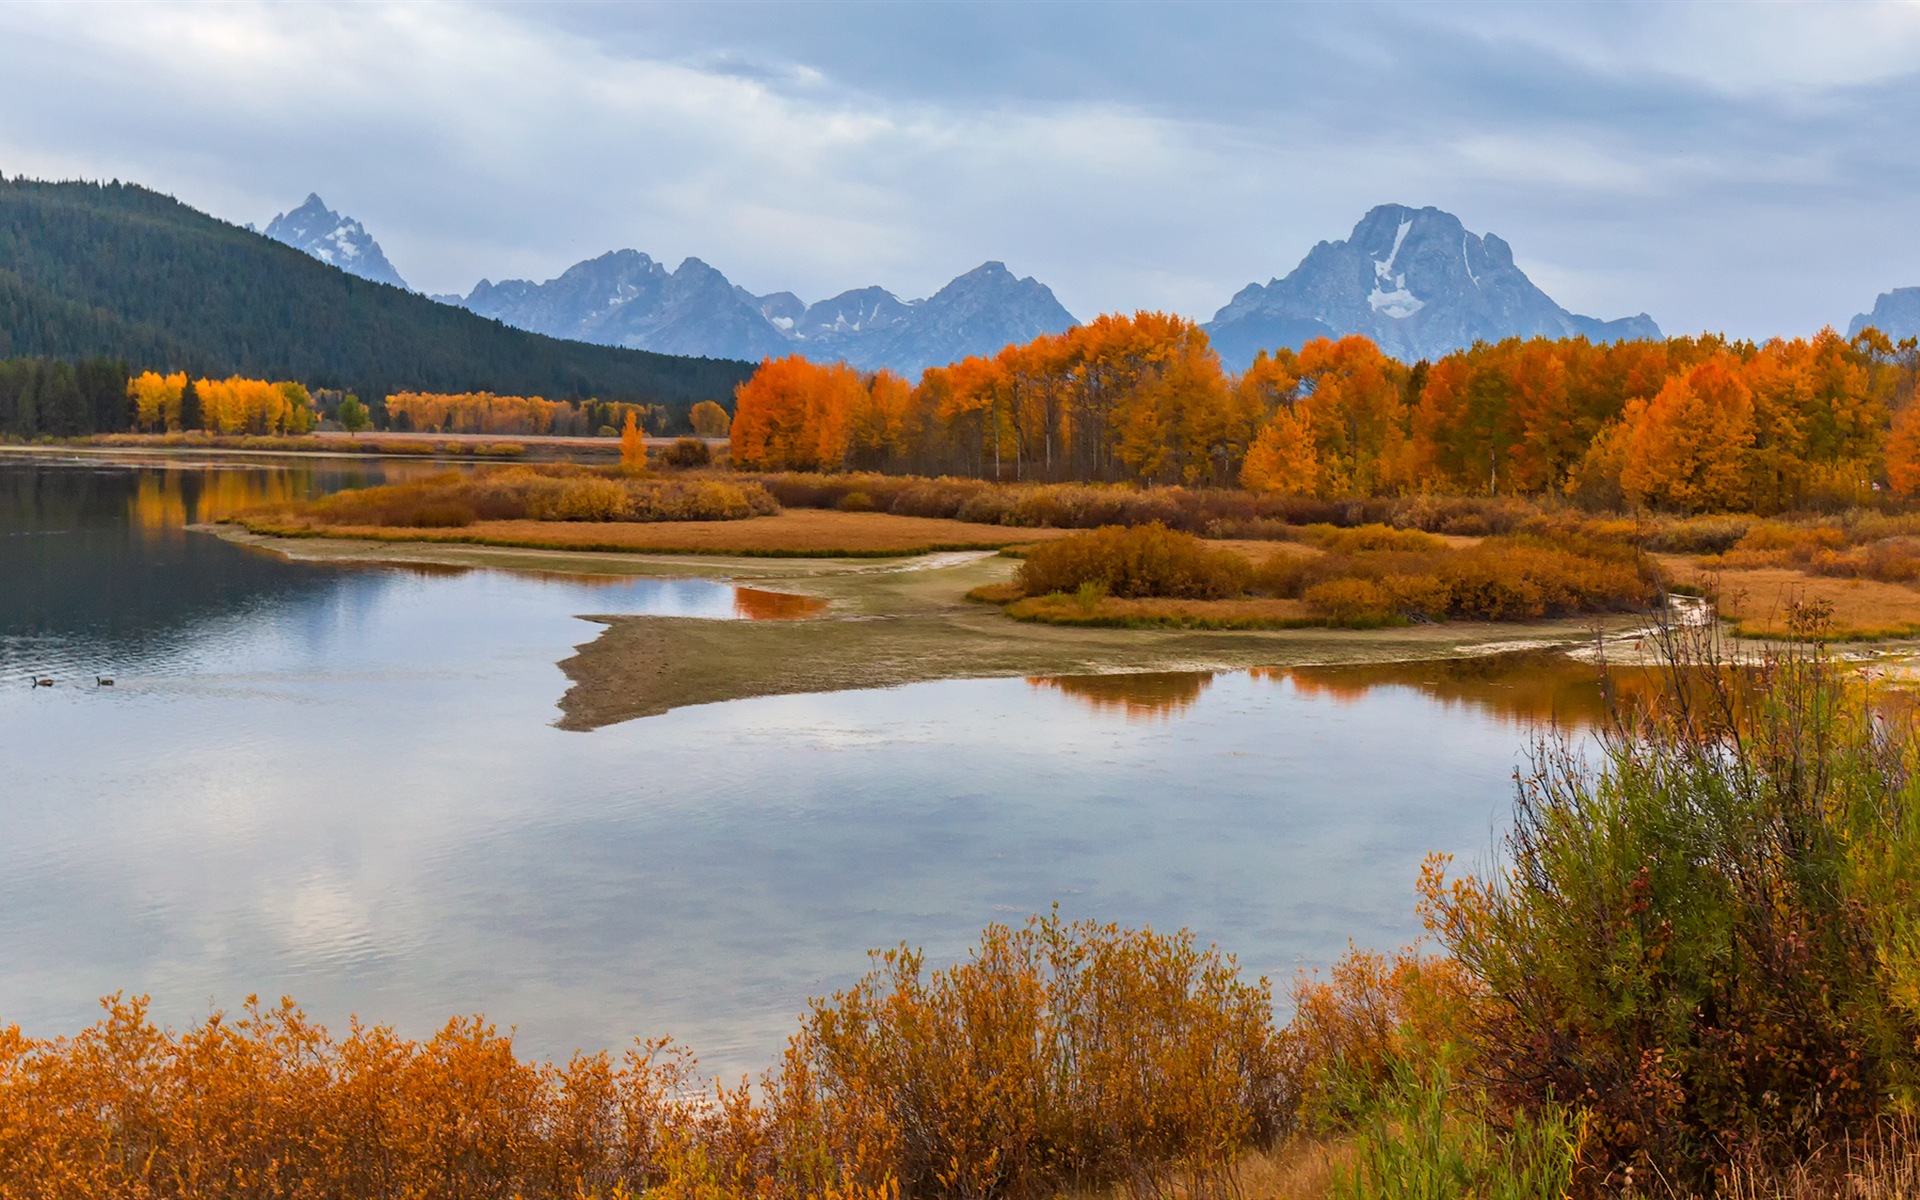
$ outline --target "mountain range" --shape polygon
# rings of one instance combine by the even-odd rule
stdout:
[[[905,374],[1070,328],[1077,322],[1046,285],[989,261],[922,300],[905,300],[877,285],[808,304],[789,291],[756,296],[698,257],[673,268],[628,248],[575,264],[554,280],[482,280],[468,294],[431,297],[520,329],[563,339],[677,355],[753,360],[796,352],[820,361],[844,360],[863,370],[887,367]],[[1454,215],[1437,208],[1382,205],[1366,213],[1345,240],[1318,243],[1288,275],[1244,287],[1203,326],[1229,369],[1243,369],[1259,350],[1299,346],[1313,338],[1363,334],[1402,361],[1431,360],[1475,343],[1509,338],[1582,336],[1599,343],[1664,336],[1647,313],[1610,320],[1572,313],[1549,297],[1516,265],[1510,245],[1494,233],[1473,234]],[[265,233],[354,274],[403,287],[404,282],[360,222],[329,210],[316,194],[298,208],[274,218]],[[1872,312],[1854,317],[1848,335],[1871,323],[1897,339],[1920,334],[1920,288],[1899,288],[1881,296]]]
[[[273,219],[264,230],[265,235],[357,276],[404,289],[408,286],[388,260],[379,245],[366,231],[360,221],[331,211],[316,193],[311,193],[302,205]]]
[[[629,248],[581,262],[544,284],[525,280],[483,281],[456,303],[513,326],[558,337],[672,353],[753,359],[798,353],[823,361],[844,360],[863,371],[884,367],[915,377],[922,369],[1071,328],[1077,323],[1043,283],[1015,276],[1000,262],[988,262],[960,276],[926,299],[904,300],[878,285],[854,290],[809,305],[789,291],[756,296],[698,258],[687,258],[675,269]]]

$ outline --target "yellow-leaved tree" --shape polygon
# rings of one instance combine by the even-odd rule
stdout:
[[[621,436],[621,456],[622,466],[629,470],[644,470],[647,465],[647,450],[644,437],[638,427],[635,413],[629,410],[626,414]]]
[[[1261,430],[1248,451],[1240,476],[1241,485],[1251,491],[1298,495],[1314,495],[1319,491],[1322,476],[1321,465],[1309,420],[1294,407],[1281,407]]]

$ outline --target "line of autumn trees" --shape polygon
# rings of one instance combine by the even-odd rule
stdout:
[[[132,372],[124,360],[101,358],[72,362],[51,358],[0,358],[0,437],[82,437],[94,434],[203,432],[219,435],[298,435],[313,432],[324,415],[353,431],[373,424],[397,430],[472,433],[594,435],[614,436],[631,416],[643,430],[662,432],[675,416],[664,406],[592,399],[577,402],[483,392],[453,394],[400,392],[368,406],[349,393],[311,392],[298,382],[273,382],[236,376],[225,379],[192,378],[187,372]],[[703,436],[725,436],[729,415],[716,403],[704,400],[691,408],[690,425]]]
[[[1567,496],[1596,507],[1643,505],[1679,511],[1769,511],[1862,503],[1884,487],[1903,497],[1920,493],[1920,355],[1912,338],[1896,345],[1877,331],[1755,343],[1714,336],[1595,345],[1583,339],[1503,340],[1408,366],[1358,335],[1260,355],[1238,376],[1224,371],[1202,328],[1178,315],[1106,315],[1073,330],[924,372],[917,384],[885,370],[865,376],[842,364],[816,365],[797,357],[766,361],[737,391],[731,450],[736,468],[766,470],[860,470],[1021,480],[1070,480],[1223,486],[1331,498],[1417,493]]]

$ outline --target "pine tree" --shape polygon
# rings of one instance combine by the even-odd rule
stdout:
[[[184,431],[193,431],[202,429],[204,425],[204,415],[202,402],[196,383],[190,378],[183,389],[180,400],[180,428]]]

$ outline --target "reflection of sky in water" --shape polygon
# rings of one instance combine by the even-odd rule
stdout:
[[[1227,673],[1198,688],[1169,676],[1154,686],[1180,706],[1168,720],[1135,721],[1121,691],[1036,686],[1015,678],[700,706],[583,735],[551,727],[565,682],[555,663],[596,631],[571,614],[636,610],[732,616],[731,590],[704,582],[578,586],[481,571],[448,576],[276,566],[294,582],[165,635],[165,652],[132,659],[115,688],[0,686],[0,741],[12,778],[0,804],[0,1018],[45,1035],[89,1022],[94,997],[119,989],[153,993],[162,1018],[180,1023],[253,993],[293,995],[331,1024],[353,1011],[421,1035],[455,1012],[483,1011],[543,1055],[619,1044],[636,1034],[674,1033],[729,1071],[768,1064],[808,998],[851,982],[870,948],[909,940],[940,961],[962,954],[983,924],[1061,905],[1065,915],[1194,929],[1278,980],[1357,943],[1386,948],[1415,934],[1411,887],[1422,855],[1436,848],[1483,860],[1507,811],[1510,772],[1525,738],[1499,717],[1394,687],[1337,703],[1307,695],[1290,679]],[[75,640],[68,670],[87,679],[89,642]]]

